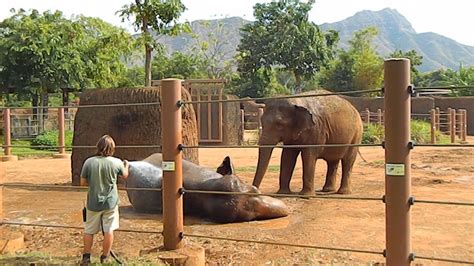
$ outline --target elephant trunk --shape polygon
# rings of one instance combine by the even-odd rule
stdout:
[[[256,173],[254,177],[253,184],[255,187],[259,188],[259,187],[264,176],[267,170],[272,153],[273,149],[272,147],[261,147],[263,148],[259,148],[259,152],[257,168]],[[259,139],[259,145],[273,145],[277,144],[271,141],[267,141],[263,138]],[[265,136],[262,133],[262,137]]]

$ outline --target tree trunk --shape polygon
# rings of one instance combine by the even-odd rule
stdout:
[[[300,75],[295,72],[294,74],[295,78],[296,85],[295,88],[295,94],[298,94],[302,92],[302,84],[301,84],[302,82],[301,75]]]
[[[32,105],[33,107],[37,107],[39,102],[39,97],[37,93],[35,91],[34,94],[32,96]],[[34,108],[33,109],[33,119],[35,119],[36,121],[38,113],[38,109]]]
[[[145,87],[150,87],[151,85],[151,56],[152,49],[150,45],[146,44],[145,45]]]

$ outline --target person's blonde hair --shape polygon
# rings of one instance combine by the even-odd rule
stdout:
[[[115,148],[115,143],[111,136],[107,135],[103,135],[98,141],[96,145],[97,149],[97,151],[96,155],[101,156],[108,157],[106,156],[111,156],[114,154]]]

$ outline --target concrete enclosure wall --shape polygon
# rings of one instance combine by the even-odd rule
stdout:
[[[156,105],[111,107],[99,107],[79,108],[75,118],[73,146],[95,146],[98,139],[105,134],[111,135],[114,139],[117,146],[150,145],[161,145],[161,116],[160,89],[156,87],[150,88],[132,88],[87,90],[81,95],[80,106],[87,105],[139,103],[157,103]],[[182,108],[183,130],[183,144],[188,145],[198,145],[196,117],[192,106],[185,104]],[[84,161],[95,154],[95,148],[75,148],[72,152],[71,163],[72,169],[72,180],[75,185],[79,184],[80,172]],[[141,160],[156,152],[161,152],[161,147],[140,148],[117,148],[115,154],[118,158],[130,160]],[[198,149],[187,149],[182,152],[185,158],[198,164]],[[189,102],[191,98],[187,91],[183,89],[182,99]]]

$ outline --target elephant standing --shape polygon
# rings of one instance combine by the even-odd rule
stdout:
[[[338,96],[320,96],[314,97],[272,100],[266,103],[265,111],[261,119],[262,125],[262,133],[259,139],[259,145],[275,145],[281,142],[285,145],[332,144],[357,144],[361,143],[363,127],[359,113],[348,101]],[[347,194],[351,193],[350,182],[350,175],[359,147],[314,147],[310,148],[283,148],[281,158],[279,182],[280,187],[277,193],[290,193],[290,182],[298,156],[301,152],[303,168],[303,186],[300,194],[314,194],[314,176],[316,161],[319,157],[327,162],[327,169],[326,180],[322,192],[336,191],[336,173],[340,160],[342,164],[342,175],[341,184],[338,193]],[[273,148],[264,147],[259,149],[259,153],[257,169],[253,182],[254,186],[259,187],[267,169]],[[319,90],[315,93],[328,93],[323,90]]]

